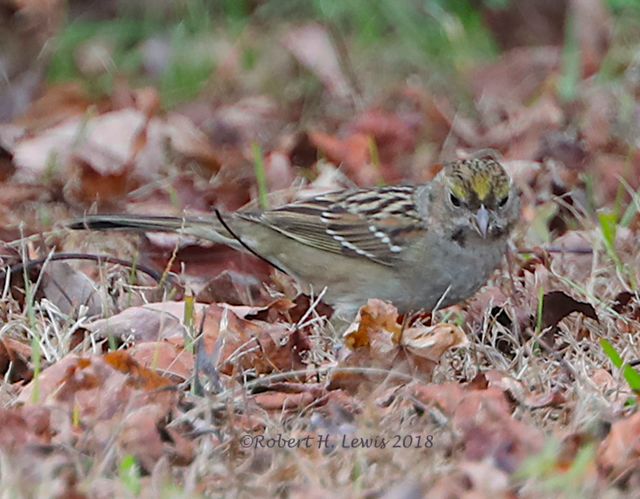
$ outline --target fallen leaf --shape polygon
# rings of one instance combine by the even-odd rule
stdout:
[[[510,492],[510,485],[509,474],[499,468],[493,463],[486,461],[482,462],[472,461],[463,461],[456,464],[454,470],[447,473],[436,481],[425,497],[429,499],[440,497],[464,497],[470,499],[474,497],[508,497]]]
[[[64,406],[70,413],[76,409],[81,417],[90,420],[130,408],[146,404],[151,400],[155,403],[161,403],[167,410],[176,403],[175,394],[169,391],[158,390],[172,385],[171,381],[140,365],[125,352],[121,351],[87,358],[70,355],[43,370],[39,377],[25,386],[18,398],[18,402],[27,405],[35,405],[39,404]]]
[[[204,321],[204,341],[209,353],[215,348],[219,349],[219,362],[217,366],[222,374],[240,373],[247,370],[251,370],[258,374],[264,374],[276,371],[295,370],[303,367],[301,355],[304,351],[293,348],[296,338],[291,329],[285,323],[273,324],[256,320],[249,320],[241,318],[229,307],[213,304],[207,309]]]
[[[199,129],[185,116],[175,113],[170,113],[166,119],[166,133],[173,151],[182,158],[183,162],[194,161],[205,168],[210,173],[215,173],[220,169],[222,162],[205,133]]]
[[[49,409],[38,407],[24,407],[20,408],[8,409],[4,408],[0,409],[0,418],[3,423],[0,427],[0,448],[5,452],[12,452],[14,453],[24,451],[25,447],[29,445],[45,445],[51,443],[52,433],[49,420],[50,416]]]
[[[31,131],[49,128],[68,120],[82,115],[94,104],[86,89],[81,83],[75,82],[62,83],[64,84],[49,85],[45,88],[44,92],[37,100],[33,102],[24,114],[16,120],[16,123],[25,127]]]
[[[184,317],[186,306],[184,302],[168,302],[152,303],[137,307],[131,307],[111,317],[94,321],[85,325],[85,328],[97,336],[103,338],[112,336],[132,340],[137,343],[183,337],[186,331],[184,324]],[[195,324],[202,317],[202,313],[206,310],[208,304],[195,303]]]
[[[608,51],[612,33],[612,20],[607,6],[603,0],[570,0],[570,16],[580,50],[582,73],[583,79],[591,76],[597,72],[601,63]]]
[[[203,287],[197,291],[196,300],[201,303],[209,303],[220,302],[227,303],[231,305],[240,305],[244,303],[259,303],[265,300],[262,283],[259,279],[252,275],[243,273],[233,270],[223,270],[219,275],[207,281]]]
[[[585,316],[596,321],[599,320],[595,310],[593,306],[587,303],[578,301],[561,291],[553,291],[543,295],[542,310],[542,329],[552,328],[555,331],[559,322],[569,315],[574,312],[579,312]]]
[[[609,433],[599,447],[597,455],[597,463],[604,476],[620,478],[620,474],[625,473],[638,468],[640,461],[640,413],[636,413],[626,418],[617,421],[613,424]]]
[[[298,411],[323,398],[327,393],[323,387],[318,385],[298,384],[287,383],[289,384],[281,384],[269,387],[269,391],[253,396],[253,400],[262,408],[266,410],[285,411]]]
[[[389,336],[391,341],[398,343],[401,336],[401,326],[398,322],[398,311],[389,303],[381,300],[371,299],[366,305],[360,309],[358,318],[347,330],[344,334],[344,339],[345,345],[353,350],[362,347],[367,347],[381,335],[384,337]],[[383,340],[383,344],[388,342]]]
[[[108,365],[123,373],[129,375],[129,381],[137,388],[147,391],[157,390],[171,385],[171,382],[166,378],[157,374],[152,370],[140,365],[128,352],[122,351],[116,351],[105,354],[102,358]]]
[[[142,366],[157,372],[163,376],[172,379],[178,378],[177,382],[184,382],[192,376],[194,371],[194,355],[183,348],[183,341],[175,342],[168,341],[146,342],[137,344],[127,350],[127,353],[138,363]]]
[[[433,326],[415,325],[403,330],[398,321],[398,310],[390,304],[380,300],[372,299],[360,309],[358,317],[344,334],[344,341],[349,350],[344,351],[339,358],[337,369],[331,373],[329,384],[330,389],[339,388],[356,391],[367,385],[367,382],[384,377],[391,370],[414,376],[430,376],[441,356],[450,349],[467,343],[466,335],[457,327],[449,324],[438,324]],[[362,372],[358,372],[358,368],[362,368]]]
[[[448,383],[444,385],[418,385],[412,389],[415,397],[426,405],[437,403],[447,416],[451,417],[451,423],[456,431],[460,432],[460,443],[464,446],[463,456],[471,461],[482,461],[490,458],[498,468],[510,474],[514,472],[526,458],[540,451],[543,439],[541,431],[512,418],[512,408],[503,391],[497,388],[465,390],[455,383]]]
[[[102,313],[102,300],[94,284],[86,275],[72,267],[68,263],[61,261],[48,262],[44,270],[45,274],[42,283],[42,292],[47,299],[56,305],[61,312],[68,315],[77,312],[80,306],[86,307],[86,315],[93,316]]]
[[[537,93],[548,78],[559,69],[561,61],[561,48],[557,46],[534,46],[516,47],[501,54],[498,60],[488,65],[481,66],[473,71],[470,81],[477,100],[486,99],[502,104],[509,101],[520,104],[525,104]],[[526,74],[528,78],[521,78]]]
[[[428,327],[424,326],[411,327],[403,331],[400,344],[415,356],[437,362],[447,350],[458,347],[464,346],[468,344],[467,338],[463,331],[457,326],[450,324],[443,323]]]
[[[150,472],[161,458],[167,456],[172,464],[180,466],[185,466],[191,463],[195,456],[193,445],[174,429],[168,428],[164,422],[165,412],[163,408],[153,405],[147,405],[130,412],[123,418],[121,430],[117,434],[118,443],[123,453],[135,456],[137,460],[145,471]]]
[[[15,340],[5,336],[0,339],[0,376],[11,383],[19,381],[30,381],[33,375],[33,371],[29,366],[29,361],[31,357],[31,348]]]
[[[318,131],[314,131],[309,133],[310,140],[331,162],[337,165],[343,165],[348,175],[355,180],[358,185],[365,186],[372,186],[377,184],[380,179],[379,173],[371,162],[371,148],[372,140],[370,136],[366,134],[357,132],[352,134],[345,138],[339,138],[323,132]]]
[[[324,27],[318,24],[309,24],[292,30],[283,38],[283,44],[301,64],[311,71],[325,86],[329,92],[340,98],[345,98],[352,93],[347,79],[343,74],[340,64],[338,55],[334,47],[328,32]]]

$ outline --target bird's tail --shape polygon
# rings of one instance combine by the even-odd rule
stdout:
[[[66,227],[77,230],[87,229],[92,230],[120,230],[143,231],[174,232],[179,234],[198,238],[235,247],[241,245],[234,235],[230,233],[229,228],[224,221],[221,214],[215,217],[187,217],[153,216],[125,214],[114,214],[112,215],[88,215],[70,222]]]

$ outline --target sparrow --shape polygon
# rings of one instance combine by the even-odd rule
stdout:
[[[484,284],[499,265],[505,252],[509,236],[519,217],[519,199],[512,180],[501,163],[491,157],[449,161],[430,182],[415,186],[405,185],[335,191],[268,210],[243,209],[227,213],[217,212],[209,216],[171,217],[121,214],[109,215],[88,215],[69,224],[71,229],[157,231],[168,231],[223,244],[258,256],[297,279],[308,293],[324,291],[323,299],[333,306],[338,316],[351,317],[372,297],[392,302],[401,313],[447,307],[469,298]]]

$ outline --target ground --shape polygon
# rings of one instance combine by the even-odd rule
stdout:
[[[640,132],[638,60],[640,9],[633,0],[377,1],[143,1],[130,8],[117,1],[4,0],[0,5],[0,220],[2,279],[0,346],[1,373],[0,486],[13,497],[185,497],[275,495],[286,497],[635,497],[640,483],[639,332]],[[70,231],[65,223],[86,213],[200,214],[246,206],[275,206],[328,189],[429,182],[444,161],[490,153],[504,164],[521,194],[522,213],[502,266],[472,299],[432,314],[399,316],[393,305],[372,298],[352,324],[338,328],[321,296],[301,294],[297,283],[258,259],[221,246],[168,234]]]

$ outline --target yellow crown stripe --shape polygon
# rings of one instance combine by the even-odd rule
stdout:
[[[477,174],[472,177],[471,184],[471,189],[475,192],[477,196],[480,201],[484,201],[488,198],[490,194],[492,189],[492,185],[491,180],[488,175],[481,174]]]

